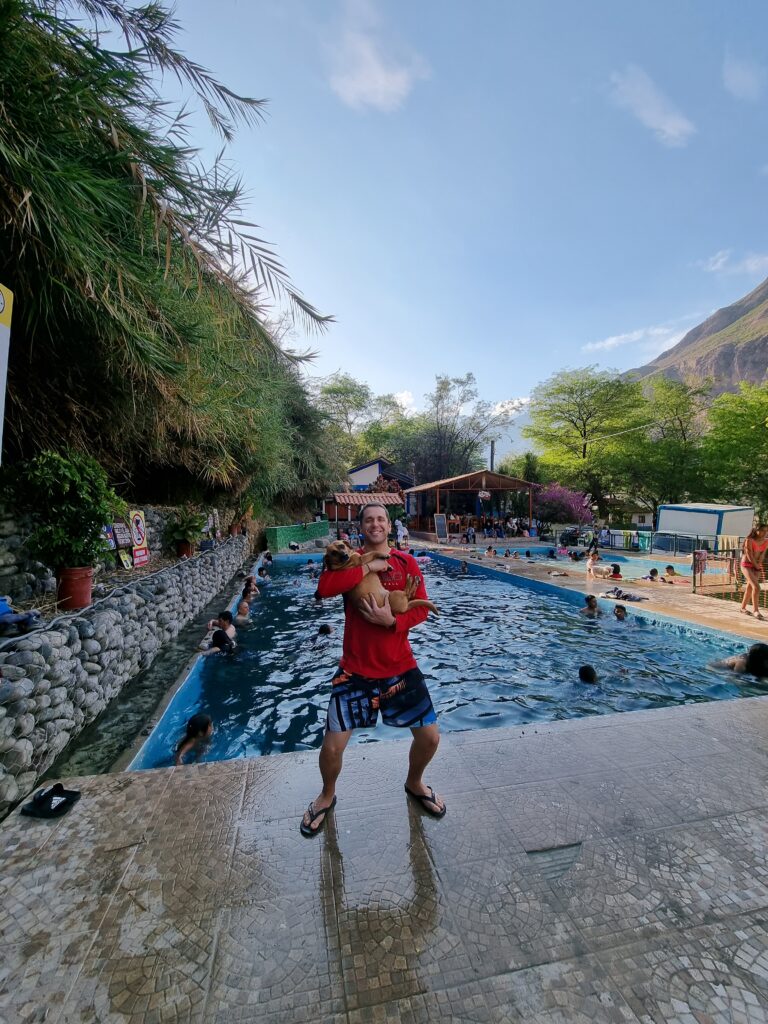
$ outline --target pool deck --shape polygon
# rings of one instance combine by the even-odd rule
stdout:
[[[50,823],[11,815],[0,827],[0,1020],[12,1024],[103,1024],[195,1022],[279,1024],[454,1021],[541,1024],[760,1023],[768,1018],[768,698],[752,698],[446,736],[427,778],[445,797],[450,811],[442,821],[432,820],[407,802],[402,789],[407,742],[393,741],[350,748],[339,788],[339,803],[323,834],[307,841],[298,834],[298,817],[317,787],[316,752],[73,780],[84,796],[66,817]]]

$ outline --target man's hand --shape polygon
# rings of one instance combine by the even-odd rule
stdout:
[[[381,607],[378,606],[373,595],[371,595],[367,598],[362,599],[359,610],[363,618],[370,623],[385,628],[391,627],[395,622],[395,616],[392,614],[389,603],[389,594],[385,592],[384,602]]]
[[[389,571],[391,567],[387,558],[380,556],[367,563],[368,568],[370,572],[380,572]]]

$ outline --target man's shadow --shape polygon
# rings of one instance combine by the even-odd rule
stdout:
[[[362,955],[366,961],[363,966],[354,965],[354,975],[358,986],[378,990],[377,1002],[406,997],[429,988],[420,977],[423,955],[438,938],[436,934],[441,918],[435,872],[424,830],[423,815],[409,802],[408,874],[398,872],[394,878],[387,875],[383,866],[378,899],[375,888],[376,880],[373,876],[360,903],[348,895],[345,880],[344,856],[340,848],[335,814],[327,817],[322,855],[321,899],[327,935],[333,935],[338,924],[340,968],[350,970],[351,959]],[[437,959],[436,954],[427,954],[427,963]],[[403,891],[399,893],[394,886],[401,882]]]

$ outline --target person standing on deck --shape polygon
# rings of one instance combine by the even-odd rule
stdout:
[[[407,532],[402,520],[398,518],[395,521],[395,531],[396,535],[397,549],[401,550],[403,545],[406,541],[407,536]]]
[[[334,677],[319,765],[323,786],[317,798],[311,802],[299,826],[303,836],[315,835],[322,829],[326,817],[336,804],[335,786],[342,768],[343,754],[354,729],[374,727],[380,710],[385,725],[411,729],[413,737],[404,791],[434,817],[442,817],[446,812],[445,802],[423,781],[423,774],[439,746],[439,729],[431,698],[408,641],[408,630],[426,620],[428,612],[423,606],[394,617],[387,598],[380,608],[372,597],[361,612],[345,599],[345,622],[342,659]],[[409,576],[419,579],[415,598],[426,599],[426,590],[417,561],[410,555],[388,549],[389,521],[386,508],[373,502],[362,508],[360,522],[365,551],[381,555],[364,566],[322,572],[316,592],[325,599],[352,591],[369,572],[378,572],[385,590],[404,590]]]
[[[768,547],[768,527],[758,523],[744,540],[742,548],[740,565],[746,582],[740,609],[743,614],[752,615],[758,619],[764,619],[759,608],[760,580],[761,572]],[[747,607],[751,598],[753,606],[753,612],[749,612]]]

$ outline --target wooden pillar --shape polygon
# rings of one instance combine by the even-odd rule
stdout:
[[[436,487],[436,513],[440,514],[440,489]]]

